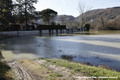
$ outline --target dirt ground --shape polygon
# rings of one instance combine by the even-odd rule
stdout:
[[[35,61],[31,60],[26,59],[22,60],[12,62],[7,64],[12,68],[13,72],[14,70],[15,75],[17,78],[17,80],[89,80],[91,79],[81,78],[81,76],[84,76],[80,73],[75,73],[71,70],[67,68],[63,67],[61,67],[47,63],[46,62],[45,60],[33,60]]]

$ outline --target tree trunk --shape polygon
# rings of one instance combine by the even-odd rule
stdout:
[[[26,0],[25,1],[25,30],[27,30],[27,24],[28,26],[27,19],[27,6],[26,2],[27,4]]]

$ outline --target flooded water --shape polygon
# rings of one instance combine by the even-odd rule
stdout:
[[[7,61],[12,61],[17,59],[26,58],[32,59],[43,58],[62,58],[66,59],[66,58],[73,61],[85,63],[89,63],[93,65],[105,65],[109,66],[114,69],[120,71],[120,31],[118,31],[117,34],[110,32],[108,32],[112,34],[107,34],[109,33],[102,35],[104,34],[96,35],[82,35],[78,33],[73,35],[60,36],[44,37],[34,36],[13,38],[0,41],[0,47],[2,51],[3,55]]]

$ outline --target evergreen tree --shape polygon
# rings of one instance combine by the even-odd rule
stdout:
[[[50,21],[54,19],[55,16],[56,18],[57,12],[51,9],[46,9],[40,12],[40,14],[42,19],[45,24],[50,24]]]
[[[33,14],[35,10],[35,8],[33,4],[38,2],[36,1],[38,0],[16,0],[16,4],[15,2],[16,7],[14,9],[14,14],[17,15],[17,19],[18,17],[20,22],[24,22],[26,24],[26,28],[25,29],[27,28],[28,22],[32,17],[33,19]]]
[[[12,22],[12,8],[13,10],[12,0],[0,0],[0,31],[2,29],[10,23]]]

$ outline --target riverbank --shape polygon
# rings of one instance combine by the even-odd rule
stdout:
[[[10,67],[12,71],[8,70],[6,71],[7,75],[10,75],[11,77],[11,79],[6,79],[9,80],[22,80],[20,79],[25,80],[94,80],[92,79],[98,80],[98,78],[102,78],[102,77],[104,78],[99,80],[107,80],[109,79],[107,78],[110,77],[112,78],[108,80],[112,80],[119,80],[118,77],[120,78],[120,72],[119,72],[112,70],[101,68],[100,68],[93,66],[82,64],[74,62],[66,61],[68,60],[56,59],[41,59],[35,60],[24,59],[20,60],[8,63],[8,64]],[[8,68],[6,67],[1,67],[1,70],[5,70]],[[14,76],[12,72],[14,72],[15,75]],[[1,74],[0,77],[2,76]],[[3,68],[5,69],[2,69]]]

